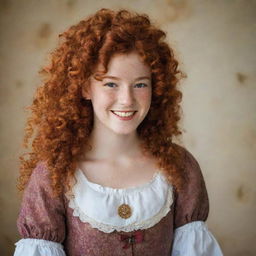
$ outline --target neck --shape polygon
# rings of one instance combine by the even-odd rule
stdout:
[[[107,161],[118,162],[122,160],[135,158],[142,157],[140,148],[139,143],[139,139],[136,131],[130,134],[117,134],[107,129],[103,131],[95,128],[92,132],[90,136],[89,143],[92,147],[91,151],[86,152],[86,159],[97,160]]]

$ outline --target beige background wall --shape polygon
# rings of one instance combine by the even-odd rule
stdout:
[[[47,62],[47,54],[56,46],[58,34],[71,25],[102,7],[115,8],[125,7],[140,12],[147,12],[153,20],[168,32],[168,40],[175,47],[183,69],[189,75],[182,85],[184,95],[183,108],[184,116],[183,125],[185,130],[184,137],[184,144],[190,150],[200,163],[207,184],[210,200],[210,214],[207,224],[219,242],[225,254],[232,256],[249,256],[256,255],[256,203],[255,171],[256,135],[256,71],[256,58],[255,54],[256,36],[256,1],[244,0],[204,0],[157,0],[104,1],[96,0],[54,0],[50,1],[28,0],[2,1],[0,3],[1,20],[0,27],[0,56],[1,90],[0,103],[1,111],[0,140],[1,144],[0,195],[0,256],[12,255],[15,243],[19,238],[16,228],[16,220],[19,207],[19,203],[15,188],[15,182],[18,175],[18,156],[21,151],[21,144],[25,119],[24,107],[31,103],[33,92],[40,82],[37,72]]]

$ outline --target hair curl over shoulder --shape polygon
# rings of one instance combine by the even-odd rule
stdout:
[[[42,86],[38,87],[32,103],[29,107],[31,114],[26,123],[24,141],[24,147],[28,149],[28,141],[32,140],[32,151],[20,155],[20,174],[18,182],[19,191],[23,191],[33,170],[40,160],[46,163],[50,173],[54,194],[61,194],[65,186],[69,188],[69,180],[74,175],[77,160],[90,147],[88,141],[93,125],[93,113],[92,104],[82,97],[82,91],[88,87],[88,80],[97,64],[102,63],[106,70],[111,57],[117,53],[128,53],[132,51],[137,51],[144,62],[151,68],[152,76],[152,99],[151,106],[147,115],[137,129],[143,153],[153,156],[157,161],[158,166],[164,171],[168,180],[179,190],[185,183],[185,176],[183,171],[184,153],[183,147],[179,146],[173,142],[173,138],[182,134],[178,126],[180,118],[180,104],[183,94],[176,88],[183,74],[178,68],[178,62],[175,58],[173,51],[165,41],[166,33],[153,25],[147,15],[134,13],[123,9],[116,11],[101,9],[91,16],[72,26],[60,35],[60,41],[58,46],[51,54],[51,63],[40,70],[40,74],[45,77]]]

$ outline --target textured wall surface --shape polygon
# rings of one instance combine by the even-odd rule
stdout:
[[[212,232],[220,243],[225,255],[236,256],[249,256],[256,255],[256,229],[255,225],[256,207],[256,189],[255,185],[256,171],[256,117],[255,113],[256,107],[256,57],[255,53],[256,37],[256,1],[250,0],[202,0],[145,0],[131,1],[69,0],[36,1],[32,0],[0,0],[0,58],[0,80],[1,133],[0,206],[0,256],[12,255],[15,243],[19,238],[16,228],[16,222],[19,206],[19,200],[15,188],[15,184],[18,173],[18,157],[21,152],[21,144],[26,116],[24,107],[30,104],[36,87],[40,85],[38,73],[39,68],[47,63],[47,54],[56,46],[58,34],[71,25],[102,7],[118,9],[122,7],[141,12],[145,12],[168,33],[168,40],[174,46],[182,68],[188,76],[182,83],[183,99],[183,110],[184,144],[198,160],[204,175],[210,198],[210,215],[207,223]]]

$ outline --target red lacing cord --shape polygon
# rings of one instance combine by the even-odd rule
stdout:
[[[132,248],[132,255],[134,256],[133,244],[136,243],[140,243],[144,240],[144,236],[142,231],[140,230],[138,230],[133,233],[135,234],[130,235],[120,234],[120,240],[125,242],[124,246],[121,248],[126,249],[130,247],[131,244]]]

